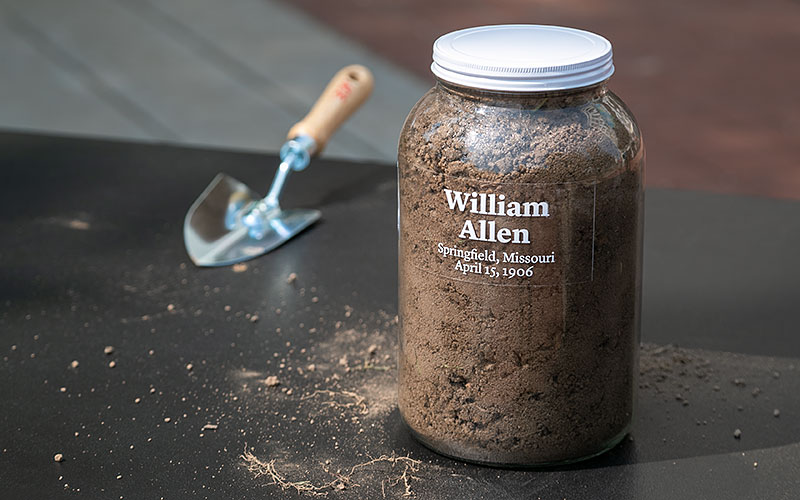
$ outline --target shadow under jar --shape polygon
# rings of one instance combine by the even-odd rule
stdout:
[[[606,86],[613,71],[610,43],[600,36],[578,30],[548,26],[512,25],[474,28],[445,35],[435,43],[433,71],[438,83],[413,107],[401,133],[399,145],[399,309],[400,319],[398,399],[401,415],[415,437],[436,452],[473,462],[511,467],[561,464],[589,458],[614,447],[629,431],[632,417],[639,336],[643,207],[643,145],[631,111]]]

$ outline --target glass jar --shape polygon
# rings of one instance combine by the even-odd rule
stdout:
[[[399,313],[400,317],[398,403],[403,420],[417,440],[445,455],[483,464],[522,466],[561,464],[589,458],[612,448],[630,431],[639,343],[644,153],[640,132],[630,111],[606,86],[613,71],[610,43],[600,36],[580,30],[548,26],[512,25],[466,29],[443,36],[434,45],[435,86],[415,105],[405,123],[399,142]]]

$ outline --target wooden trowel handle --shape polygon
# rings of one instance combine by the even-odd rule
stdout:
[[[373,75],[366,67],[359,65],[351,65],[343,68],[333,77],[307,115],[290,129],[287,138],[291,139],[301,135],[307,135],[313,138],[316,143],[314,154],[319,153],[324,147],[331,136],[346,119],[355,112],[367,98],[373,89],[374,83]]]

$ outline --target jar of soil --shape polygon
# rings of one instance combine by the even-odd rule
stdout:
[[[643,200],[643,145],[635,120],[622,101],[606,87],[613,70],[611,44],[603,37],[580,30],[551,26],[511,25],[478,27],[450,33],[435,41],[432,70],[438,82],[415,106],[406,121],[399,142],[399,408],[404,421],[418,440],[442,454],[478,463],[519,466],[560,464],[589,458],[612,448],[629,432],[632,416],[639,335]]]

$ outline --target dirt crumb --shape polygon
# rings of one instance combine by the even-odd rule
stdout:
[[[297,274],[295,273],[290,273],[286,280],[287,284],[293,284],[297,279]]]
[[[54,461],[57,462],[62,462],[64,461],[64,457],[62,453],[56,453],[53,458]]]
[[[280,382],[277,376],[272,375],[265,378],[264,383],[269,387],[274,387],[280,385]]]
[[[91,226],[89,222],[84,221],[76,219],[68,220],[68,227],[72,229],[81,230],[89,230]]]
[[[115,350],[114,346],[109,345],[105,347],[104,346],[104,351],[103,351],[105,355],[111,355]]]
[[[248,264],[244,263],[237,263],[232,266],[232,269],[234,273],[240,273],[244,272],[248,270]]]

